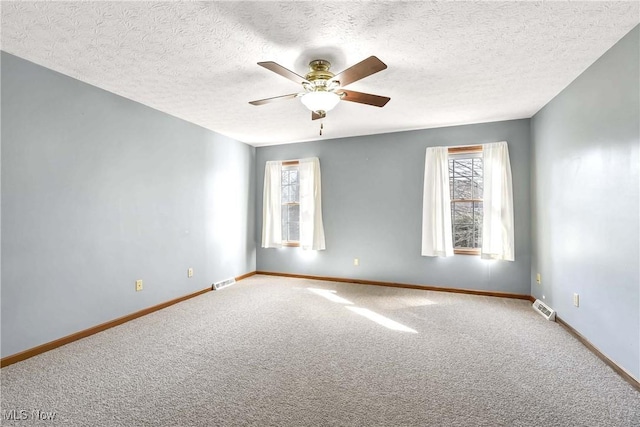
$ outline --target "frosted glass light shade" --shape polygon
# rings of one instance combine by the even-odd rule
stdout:
[[[302,103],[311,111],[323,111],[327,112],[334,108],[340,100],[340,96],[335,93],[331,92],[323,91],[318,91],[314,92],[309,92],[303,95],[301,98]]]

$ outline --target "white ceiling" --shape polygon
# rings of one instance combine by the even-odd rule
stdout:
[[[254,146],[531,117],[640,21],[640,5],[637,1],[621,2],[431,2],[95,2],[2,2],[2,50]],[[260,106],[247,104],[252,100],[298,92],[300,88],[294,83],[255,64],[260,61],[274,61],[303,76],[311,59],[328,59],[336,73],[374,54],[388,65],[388,69],[349,85],[349,89],[392,97],[384,109],[342,101],[324,120],[325,134],[320,138],[318,121],[311,121],[309,111],[296,99]]]

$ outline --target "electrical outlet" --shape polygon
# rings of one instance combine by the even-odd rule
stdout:
[[[135,284],[136,288],[135,286],[136,291],[140,291],[143,290],[143,281],[141,280],[136,280]]]
[[[193,275],[193,268],[188,268],[188,278],[191,278]]]
[[[575,293],[573,295],[573,304],[575,307],[579,307],[579,294]]]
[[[536,279],[537,284],[541,284],[541,275],[542,274],[538,273],[537,272]]]
[[[358,258],[354,258],[353,265],[355,266],[359,266],[359,260]]]

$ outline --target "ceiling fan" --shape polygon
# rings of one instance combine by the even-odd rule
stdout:
[[[309,72],[303,77],[272,61],[257,63],[261,66],[303,86],[301,92],[253,101],[249,103],[258,106],[281,100],[300,98],[302,103],[312,112],[312,120],[324,118],[327,112],[336,106],[341,100],[382,107],[391,99],[387,97],[343,89],[347,85],[385,69],[388,67],[374,55],[337,74],[333,74],[330,70],[331,65],[329,61],[318,59],[309,62]]]

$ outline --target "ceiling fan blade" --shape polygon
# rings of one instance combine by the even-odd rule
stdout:
[[[272,61],[268,61],[266,62],[258,62],[258,66],[259,65],[282,76],[295,82],[301,84],[308,81],[303,77],[274,62]]]
[[[383,70],[387,68],[387,65],[374,56],[368,58],[334,76],[331,80],[335,81],[339,81],[341,86],[345,86],[366,77]]]
[[[312,111],[312,120],[314,120],[321,119],[326,117],[326,112],[318,112]]]
[[[282,100],[283,100],[295,98],[299,95],[297,93],[291,94],[274,97],[258,100],[253,101],[249,102],[250,104],[258,106]]]
[[[344,94],[341,100],[360,103],[379,107],[383,107],[391,98],[387,97],[376,95],[359,92],[350,90],[340,90],[339,92]]]

